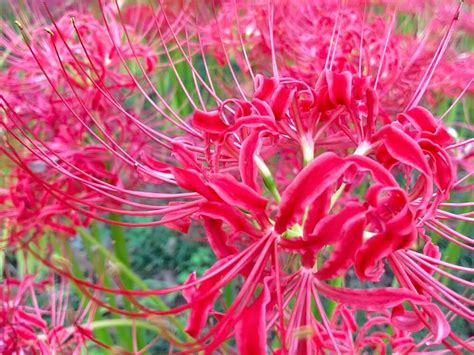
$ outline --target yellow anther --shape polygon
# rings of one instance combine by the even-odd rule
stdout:
[[[71,268],[71,264],[70,260],[66,259],[66,258],[59,255],[53,255],[51,259],[52,259],[52,262],[62,267],[62,268],[67,270]]]

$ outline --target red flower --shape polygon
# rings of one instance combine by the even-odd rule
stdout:
[[[77,331],[79,326],[66,324],[66,312],[68,311],[69,289],[64,278],[56,291],[54,281],[50,278],[35,283],[33,275],[28,275],[20,280],[7,278],[0,285],[0,326],[2,330],[0,337],[0,350],[4,353],[45,353],[53,351],[68,351],[72,354],[78,354],[84,345],[86,339],[83,334],[89,332],[87,324],[92,320],[94,312],[90,305],[78,311],[76,322],[81,325],[81,331]],[[43,305],[39,295],[49,295],[49,302]]]
[[[469,297],[445,287],[434,275],[443,275],[468,288],[473,284],[440,268],[444,267],[472,273],[472,269],[442,261],[428,230],[469,251],[473,241],[444,223],[447,218],[472,222],[471,214],[454,214],[442,208],[461,206],[445,203],[453,190],[468,178],[457,178],[454,164],[470,169],[465,155],[452,156],[469,143],[454,142],[444,125],[425,109],[418,106],[446,48],[459,15],[458,7],[429,64],[418,66],[414,48],[424,51],[424,44],[394,34],[396,13],[391,12],[388,26],[379,15],[368,23],[358,7],[297,5],[284,1],[252,6],[234,2],[211,7],[217,21],[200,24],[210,14],[205,10],[184,22],[161,10],[156,33],[161,43],[160,53],[176,86],[167,92],[159,92],[148,73],[157,65],[148,48],[128,30],[122,10],[100,6],[105,26],[96,34],[91,23],[62,28],[63,21],[54,22],[53,35],[45,45],[28,45],[26,54],[35,60],[40,70],[27,68],[30,78],[45,77],[52,90],[30,101],[44,106],[48,118],[72,119],[82,130],[74,140],[95,139],[102,148],[67,149],[53,138],[63,131],[53,128],[51,137],[23,122],[35,113],[28,111],[24,118],[16,111],[24,97],[12,88],[3,105],[8,120],[2,123],[10,140],[16,141],[29,152],[23,156],[9,140],[1,148],[26,174],[27,178],[45,189],[40,198],[46,203],[37,207],[28,195],[12,195],[23,216],[31,208],[42,213],[53,205],[54,216],[41,222],[50,226],[62,209],[105,221],[104,212],[162,218],[136,225],[165,225],[187,232],[191,223],[201,224],[218,261],[200,277],[192,273],[184,285],[149,291],[111,289],[80,279],[44,260],[48,266],[75,281],[82,292],[103,308],[131,318],[172,315],[189,311],[186,330],[193,339],[179,344],[186,351],[216,352],[232,336],[240,353],[265,353],[272,336],[280,353],[359,352],[367,348],[384,350],[388,341],[394,351],[422,351],[437,343],[452,351],[473,348],[449,329],[449,317],[443,310],[472,322]],[[154,129],[118,103],[129,98],[120,91],[123,86],[140,106],[139,92],[162,119]],[[135,297],[181,293],[186,302],[161,311],[142,305]],[[220,47],[215,59],[226,65],[232,81],[230,88],[223,77],[211,78],[205,51],[217,41]],[[270,64],[272,75],[255,74],[244,41],[247,34],[241,26],[249,30],[250,52],[266,44],[256,64]],[[124,310],[104,302],[103,292],[125,296],[135,308]],[[99,58],[81,55],[93,50],[67,43],[75,34],[92,42]],[[190,88],[176,67],[178,60],[189,67]],[[367,325],[356,325],[353,310],[365,310]],[[29,163],[32,156],[44,162],[45,172],[34,171]],[[171,100],[178,91],[188,100],[184,109]],[[150,185],[159,191],[139,190],[132,177]],[[229,305],[222,301],[223,289],[235,292]],[[394,326],[393,333],[372,331],[372,326]],[[425,341],[416,343],[412,335],[428,329]],[[134,8],[129,11],[155,18],[156,13]],[[415,80],[405,72],[421,67]],[[296,7],[297,21],[285,21]],[[191,28],[206,29],[190,37]],[[48,59],[52,53],[57,60],[53,66]],[[102,120],[97,120],[92,111],[97,110]],[[235,27],[228,22],[237,16]],[[204,71],[194,63],[199,59]],[[132,74],[139,67],[138,79]],[[57,105],[63,112],[53,113]]]

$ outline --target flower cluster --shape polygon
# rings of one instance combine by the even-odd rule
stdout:
[[[459,223],[473,223],[472,212],[458,212],[474,202],[460,202],[456,195],[472,188],[473,138],[460,138],[443,119],[464,96],[472,95],[472,58],[449,46],[462,13],[461,3],[446,8],[450,21],[434,16],[420,36],[400,31],[396,20],[410,23],[410,15],[389,4],[382,15],[370,4],[328,2],[321,5],[289,1],[214,1],[201,8],[193,1],[175,5],[160,0],[158,6],[129,6],[99,1],[101,20],[72,12],[56,21],[48,9],[52,26],[26,33],[26,26],[20,23],[21,43],[12,29],[6,31],[2,41],[10,51],[0,80],[7,92],[1,96],[4,134],[0,150],[17,165],[10,172],[10,181],[0,214],[13,223],[9,241],[29,248],[23,237],[47,229],[73,236],[92,219],[128,226],[163,225],[186,234],[200,228],[218,261],[202,275],[191,273],[183,285],[151,290],[131,288],[114,276],[116,287],[91,281],[46,259],[41,260],[54,271],[71,279],[92,302],[108,311],[130,318],[187,317],[182,339],[171,337],[167,341],[186,352],[225,352],[234,346],[240,354],[290,354],[387,352],[474,351],[472,338],[464,339],[450,327],[455,318],[474,321],[471,275],[474,269],[443,257],[444,246],[472,251],[472,238],[455,229]],[[28,337],[33,326],[43,331],[42,339],[51,339],[41,321],[42,310],[34,316],[14,306],[17,313],[22,329],[13,331]],[[141,297],[178,295],[183,301],[157,310]],[[109,218],[110,214],[157,218],[137,223]],[[108,302],[110,295],[121,295],[129,306]],[[432,110],[447,99],[451,105],[445,113]],[[31,279],[21,280],[18,288],[32,291]],[[473,126],[468,122],[455,125],[472,135]],[[148,19],[150,26],[139,26],[135,18]],[[82,330],[81,335],[93,340],[94,334]],[[28,342],[42,350],[43,342]],[[2,344],[13,344],[9,334]]]
[[[0,349],[4,354],[38,353],[44,354],[58,352],[65,352],[73,354],[79,354],[84,345],[86,340],[90,333],[87,323],[91,321],[94,313],[91,304],[76,312],[76,318],[71,326],[67,326],[74,311],[69,304],[69,286],[66,280],[55,286],[52,276],[40,282],[35,282],[33,275],[28,275],[20,280],[7,278],[0,284],[0,324],[2,331],[0,338]]]
[[[94,186],[99,182],[120,189],[126,189],[136,184],[137,179],[129,173],[123,163],[132,160],[131,155],[138,155],[148,138],[138,126],[130,127],[129,122],[137,119],[133,112],[127,112],[128,121],[122,119],[124,101],[137,96],[136,82],[138,78],[132,77],[125,63],[135,59],[144,61],[144,68],[147,72],[156,70],[158,53],[152,52],[149,46],[138,44],[131,49],[121,40],[121,31],[126,30],[131,39],[146,37],[148,29],[142,29],[132,26],[136,12],[145,11],[138,7],[131,8],[124,14],[122,23],[111,11],[111,7],[106,7],[103,14],[111,17],[110,32],[96,19],[90,15],[84,15],[73,11],[63,16],[54,23],[55,36],[50,28],[34,27],[32,33],[26,34],[22,24],[18,24],[22,30],[24,42],[6,25],[1,44],[10,51],[6,57],[6,68],[0,79],[2,89],[1,106],[8,114],[3,123],[4,129],[17,139],[30,135],[34,139],[24,138],[30,145],[21,150],[7,141],[5,145],[13,148],[5,154],[19,166],[9,173],[9,189],[10,203],[0,213],[16,224],[10,238],[10,243],[33,231],[38,235],[42,234],[45,226],[65,235],[75,235],[75,226],[88,225],[88,219],[78,215],[70,205],[77,203],[87,206],[89,212],[95,211],[107,197]],[[67,195],[67,201],[57,196]],[[73,174],[77,179],[70,179]]]

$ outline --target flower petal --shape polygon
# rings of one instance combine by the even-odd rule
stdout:
[[[332,192],[328,189],[319,196],[319,197],[315,199],[308,211],[308,214],[304,223],[303,238],[307,239],[306,238],[313,233],[315,227],[321,220],[323,218],[327,215],[330,209],[331,204],[330,193]]]
[[[215,174],[210,177],[210,182],[208,184],[219,196],[223,200],[232,206],[235,206],[254,213],[264,213],[268,200],[264,198],[248,186],[236,180],[232,175],[226,174]]]
[[[363,214],[359,214],[346,221],[344,224],[341,238],[338,241],[328,260],[324,263],[322,268],[316,273],[316,277],[321,280],[329,279],[338,276],[348,268],[353,262],[356,252],[362,243],[363,241],[363,235],[366,222],[365,216]]]
[[[176,156],[182,167],[187,168],[191,168],[197,170],[201,167],[200,166],[197,162],[197,160],[195,154],[186,147],[186,145],[178,141],[174,141],[172,144],[173,148],[172,150],[174,155]]]
[[[188,318],[187,324],[185,329],[188,334],[195,338],[197,338],[206,324],[208,315],[219,295],[219,290],[215,291],[197,302],[195,302],[191,308]],[[219,273],[200,284],[199,289],[195,286],[185,289],[186,290],[183,295],[188,302],[189,303],[203,296],[214,286],[216,282],[222,278],[221,272]],[[219,269],[221,265],[228,261],[228,259],[222,259],[218,261],[209,269],[204,273],[203,277],[217,269]],[[196,276],[194,271],[188,278],[185,284],[189,284],[196,281]]]
[[[370,173],[375,180],[381,184],[388,186],[398,186],[398,184],[390,172],[382,165],[376,161],[365,156],[357,155],[351,155],[346,158],[346,160],[355,163],[359,171],[366,171]]]
[[[296,94],[296,89],[287,87],[286,85],[280,85],[275,91],[272,97],[271,102],[271,107],[276,119],[279,120],[283,118],[285,114],[288,110],[294,98],[295,92]]]
[[[173,167],[172,171],[178,185],[179,186],[187,190],[196,192],[208,200],[213,201],[221,201],[217,194],[204,182],[201,176],[196,170],[190,169],[184,169]]]
[[[415,140],[406,134],[406,133],[392,125],[385,128],[385,130],[380,130],[385,132],[385,136],[384,143],[389,153],[400,162],[408,165],[423,172],[427,177],[431,176],[430,168],[426,159],[423,154],[423,152]]]
[[[228,128],[228,125],[224,123],[220,116],[220,112],[218,110],[206,112],[195,110],[192,119],[192,124],[197,128],[207,133],[211,133],[218,134],[224,131]]]
[[[332,103],[336,105],[349,105],[351,101],[352,83],[352,75],[350,72],[346,71],[342,73],[335,73],[331,71],[326,71],[326,77],[328,85],[328,91],[329,97]]]
[[[394,307],[391,314],[391,324],[399,329],[406,331],[413,332],[419,331],[424,328],[424,325],[420,319],[415,312],[411,311],[406,311],[402,305],[397,305],[399,306]]]
[[[258,150],[261,143],[261,138],[264,131],[255,130],[243,141],[241,149],[240,148],[239,165],[240,175],[244,184],[245,184],[254,190],[258,192],[259,191],[259,187],[257,183],[257,179],[258,171],[255,163],[254,158]]]
[[[381,310],[399,305],[400,304],[405,301],[410,301],[418,304],[427,301],[424,297],[404,288],[386,288],[364,289],[354,289],[334,287],[318,281],[316,283],[317,289],[327,298],[358,309],[373,310]]]
[[[264,76],[260,74],[258,74],[255,78],[255,88],[254,98],[260,99],[266,101],[270,99],[278,84],[278,80],[275,78],[269,78]]]
[[[429,139],[431,141],[444,147],[445,146],[453,143],[454,139],[450,136],[448,132],[435,118],[428,110],[422,107],[414,107],[414,108],[401,115],[405,119],[406,119],[416,127],[421,133],[421,137]]]
[[[432,167],[434,180],[436,185],[444,194],[451,190],[455,180],[455,173],[451,158],[446,151],[436,144],[427,139],[420,139],[419,144],[423,151],[429,155],[431,159],[430,160]]]
[[[253,304],[243,309],[239,320],[235,326],[235,336],[237,344],[238,353],[244,355],[266,355],[266,342],[267,338],[266,325],[266,305],[270,299],[268,287],[265,285],[261,293],[253,303]]]
[[[230,255],[235,254],[238,250],[234,247],[227,244],[229,239],[227,233],[222,229],[223,221],[217,220],[207,217],[203,217],[204,222],[204,226],[206,233],[207,239],[213,251],[219,259],[221,259]]]
[[[216,203],[206,202],[202,203],[199,212],[200,215],[209,217],[215,219],[219,219],[225,222],[235,231],[244,232],[250,235],[255,236],[260,235],[260,232],[254,228],[254,227],[244,215],[238,210],[226,204],[222,203]]]
[[[290,226],[298,221],[304,212],[307,205],[312,202],[341,176],[346,168],[350,163],[345,161],[332,152],[328,152],[319,156],[303,169],[285,190],[282,196],[279,212],[276,219],[275,228],[276,232],[281,234]]]

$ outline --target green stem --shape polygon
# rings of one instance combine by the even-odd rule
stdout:
[[[26,275],[25,254],[24,256],[23,250],[20,249],[16,251],[16,257],[17,265],[18,275],[20,278]]]
[[[330,300],[328,301],[327,310],[327,316],[330,320],[337,305],[335,301]],[[343,284],[343,277],[338,277],[334,279],[329,281],[329,284],[336,287],[341,287]]]
[[[443,254],[444,256],[444,261],[453,264],[457,264],[459,260],[462,253],[462,248],[458,245],[453,243],[449,243]],[[468,224],[466,221],[462,221],[457,225],[456,230],[462,234],[465,228],[467,230]],[[438,275],[442,283],[447,286],[451,280],[447,277],[441,277],[441,275]],[[465,213],[470,212],[468,208],[461,209],[461,213]],[[468,231],[465,232],[466,235],[468,235]]]
[[[91,266],[98,277],[103,280],[104,286],[110,286],[110,281],[105,269],[106,261],[105,257],[102,255],[96,255],[94,251],[94,246],[86,240],[83,240],[84,248],[88,257],[92,264]],[[96,335],[99,340],[106,344],[112,345],[113,341],[112,337],[108,329],[99,329],[96,331]],[[91,236],[96,239],[100,244],[100,234],[97,222],[92,220],[90,227]],[[114,307],[116,306],[116,299],[114,295],[109,294],[105,295],[108,304]],[[103,312],[95,312],[94,317],[94,322],[101,320],[103,316]],[[112,314],[111,317],[119,318],[118,315]],[[121,337],[123,337],[119,330],[117,334]]]
[[[103,330],[107,330],[113,328],[132,327],[141,328],[141,329],[153,331],[159,334],[163,332],[163,327],[160,327],[150,322],[138,319],[118,318],[120,319],[111,319],[94,321],[88,324],[83,324],[82,327],[91,329],[96,332]],[[72,333],[76,331],[76,326],[71,326],[65,329],[67,332]],[[40,339],[46,339],[47,335],[41,334],[37,337]]]
[[[138,328],[154,331],[158,333],[162,332],[162,328],[157,326],[152,323],[137,319],[120,318],[118,319],[113,319],[94,321],[89,325],[91,329],[95,331],[103,329],[109,329],[113,327],[131,327],[135,325]]]
[[[88,231],[82,228],[78,228],[78,233],[82,238],[95,247],[96,251],[103,255],[109,260],[114,263],[117,268],[132,281],[135,285],[144,290],[149,290],[149,288],[143,280],[129,268],[123,264],[120,260],[103,245],[92,236],[88,232]],[[149,298],[158,309],[162,311],[168,310],[168,308],[164,302],[160,298],[156,296],[150,296]],[[186,337],[188,339],[192,339],[189,335],[184,332],[184,327],[179,320],[174,317],[170,316],[170,318],[176,327],[180,334]]]
[[[129,266],[129,261],[125,237],[125,233],[122,226],[112,224],[114,225],[110,225],[111,237],[113,245],[115,256],[116,254],[118,260],[128,268]],[[120,221],[120,216],[116,214],[111,214],[110,219],[114,221]],[[128,280],[124,280],[125,286],[132,286],[131,282]]]
[[[8,232],[5,224],[0,242],[0,281],[3,281],[3,276],[4,266],[6,255],[5,251],[8,244]]]
[[[120,225],[114,224],[110,224],[110,234],[113,245],[114,254],[117,258],[125,267],[129,269],[130,267],[129,259],[128,255],[124,228]],[[124,285],[126,289],[133,289],[133,283],[131,279],[122,271],[119,273],[120,281]],[[145,343],[145,334],[142,332],[137,332],[137,336],[138,346],[141,348]],[[133,347],[133,343],[131,337],[124,337],[122,340],[129,350]],[[124,296],[123,301],[125,310],[132,311],[133,309],[131,302]],[[114,221],[120,221],[121,219],[118,214],[110,214],[110,219]]]
[[[233,297],[233,281],[231,281],[231,282],[225,285],[223,289],[224,299],[224,303],[226,307],[230,307],[232,303]]]
[[[259,156],[255,156],[254,159],[257,166],[263,179],[263,181],[265,185],[272,195],[277,203],[281,203],[281,197],[277,188],[276,183],[268,167],[263,160]]]
[[[306,137],[303,137],[302,140],[303,161],[304,166],[306,166],[313,161],[314,157],[314,143],[309,141]]]
[[[346,186],[346,184],[344,183],[342,183],[336,192],[332,195],[331,200],[329,212],[331,210],[336,203],[338,199],[339,199],[343,192]]]

